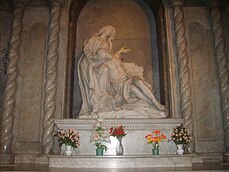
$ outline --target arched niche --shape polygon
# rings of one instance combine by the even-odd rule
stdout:
[[[84,41],[105,25],[109,24],[115,26],[117,34],[113,43],[113,49],[117,50],[124,45],[132,50],[129,54],[125,55],[124,62],[132,62],[139,66],[143,66],[145,70],[144,75],[147,81],[153,85],[154,89],[154,93],[156,97],[162,104],[166,104],[167,108],[169,106],[168,93],[167,74],[165,46],[163,41],[164,37],[164,29],[163,6],[162,2],[158,0],[150,2],[139,0],[112,0],[108,1],[94,0],[82,1],[84,0],[75,1],[73,0],[70,7],[69,42],[69,54],[68,69],[67,86],[68,84],[67,95],[68,102],[67,112],[69,117],[77,117],[77,113],[79,112],[82,102],[78,83],[77,70],[77,66],[80,53],[81,53]]]

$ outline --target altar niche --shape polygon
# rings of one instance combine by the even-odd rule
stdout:
[[[78,62],[83,49],[83,45],[85,41],[101,28],[106,25],[113,25],[116,29],[115,41],[113,39],[113,49],[116,51],[124,46],[131,50],[128,54],[124,54],[123,62],[127,65],[131,63],[136,66],[142,67],[144,69],[143,76],[147,82],[153,86],[156,99],[167,107],[168,111],[170,111],[169,104],[169,95],[168,84],[166,56],[165,50],[166,48],[165,42],[161,41],[165,38],[165,33],[163,13],[163,4],[159,0],[151,2],[147,2],[139,0],[118,0],[101,1],[97,0],[91,0],[89,1],[73,1],[69,12],[70,16],[69,48],[68,73],[67,79],[66,110],[66,118],[78,118],[78,114],[81,108],[82,102],[79,85],[78,74]]]

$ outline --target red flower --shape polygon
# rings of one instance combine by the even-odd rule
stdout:
[[[113,131],[113,127],[111,127],[109,133],[111,134]]]
[[[116,137],[125,136],[126,134],[124,130],[124,127],[121,125],[119,125],[115,127],[111,127],[110,130],[110,135]]]
[[[155,130],[154,129],[153,134],[159,135],[157,134],[160,134],[160,130]]]
[[[164,139],[168,138],[163,134],[161,134],[161,138]]]

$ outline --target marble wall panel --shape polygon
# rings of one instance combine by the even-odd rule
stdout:
[[[199,140],[216,140],[216,133],[214,129],[215,127],[215,107],[214,109],[215,100],[214,96],[218,96],[213,94],[212,90],[214,89],[214,85],[212,85],[212,76],[214,76],[214,66],[211,67],[211,63],[212,56],[210,56],[208,49],[208,41],[206,37],[206,31],[203,25],[197,22],[190,23],[190,24],[188,29],[192,32],[189,32],[190,42],[190,50],[192,53],[192,63],[194,87],[194,92],[196,100],[196,106],[195,104],[197,116],[197,131]]]
[[[13,127],[14,133],[13,148],[14,152],[19,153],[41,153],[41,146],[42,122],[43,112],[42,108],[43,102],[42,98],[43,98],[44,77],[45,61],[45,52],[49,14],[48,13],[48,8],[27,8],[24,15],[23,22],[23,27],[21,44],[20,49],[20,56],[18,64],[17,90],[16,95],[15,115],[14,128]]]
[[[193,101],[193,111],[195,123],[196,148],[197,152],[207,152],[222,151],[223,147],[222,142],[222,115],[220,109],[220,101],[216,66],[215,62],[213,42],[212,41],[211,29],[208,20],[207,11],[202,8],[186,8],[185,13],[187,26],[188,40],[188,49],[190,56],[190,64],[191,78]]]
[[[46,35],[46,31],[45,24],[39,23],[33,25],[27,33],[24,32],[25,36],[23,41],[27,43],[26,49],[27,49],[26,54],[22,53],[20,69],[21,76],[23,77],[21,94],[22,98],[21,110],[20,131],[20,141],[39,141],[39,134],[40,122],[42,112],[41,111],[42,82],[44,59],[45,38],[44,35]]]

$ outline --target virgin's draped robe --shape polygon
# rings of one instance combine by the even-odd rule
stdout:
[[[155,98],[148,83],[138,76],[134,76],[128,73],[125,68],[119,54],[117,53],[112,53],[112,47],[111,40],[103,38],[102,33],[99,32],[86,41],[84,45],[84,51],[81,56],[78,65],[78,73],[80,90],[83,103],[79,115],[80,118],[95,118],[99,116],[101,118],[163,118],[167,117],[166,110]],[[106,31],[111,28],[108,27],[104,34],[110,34]]]

